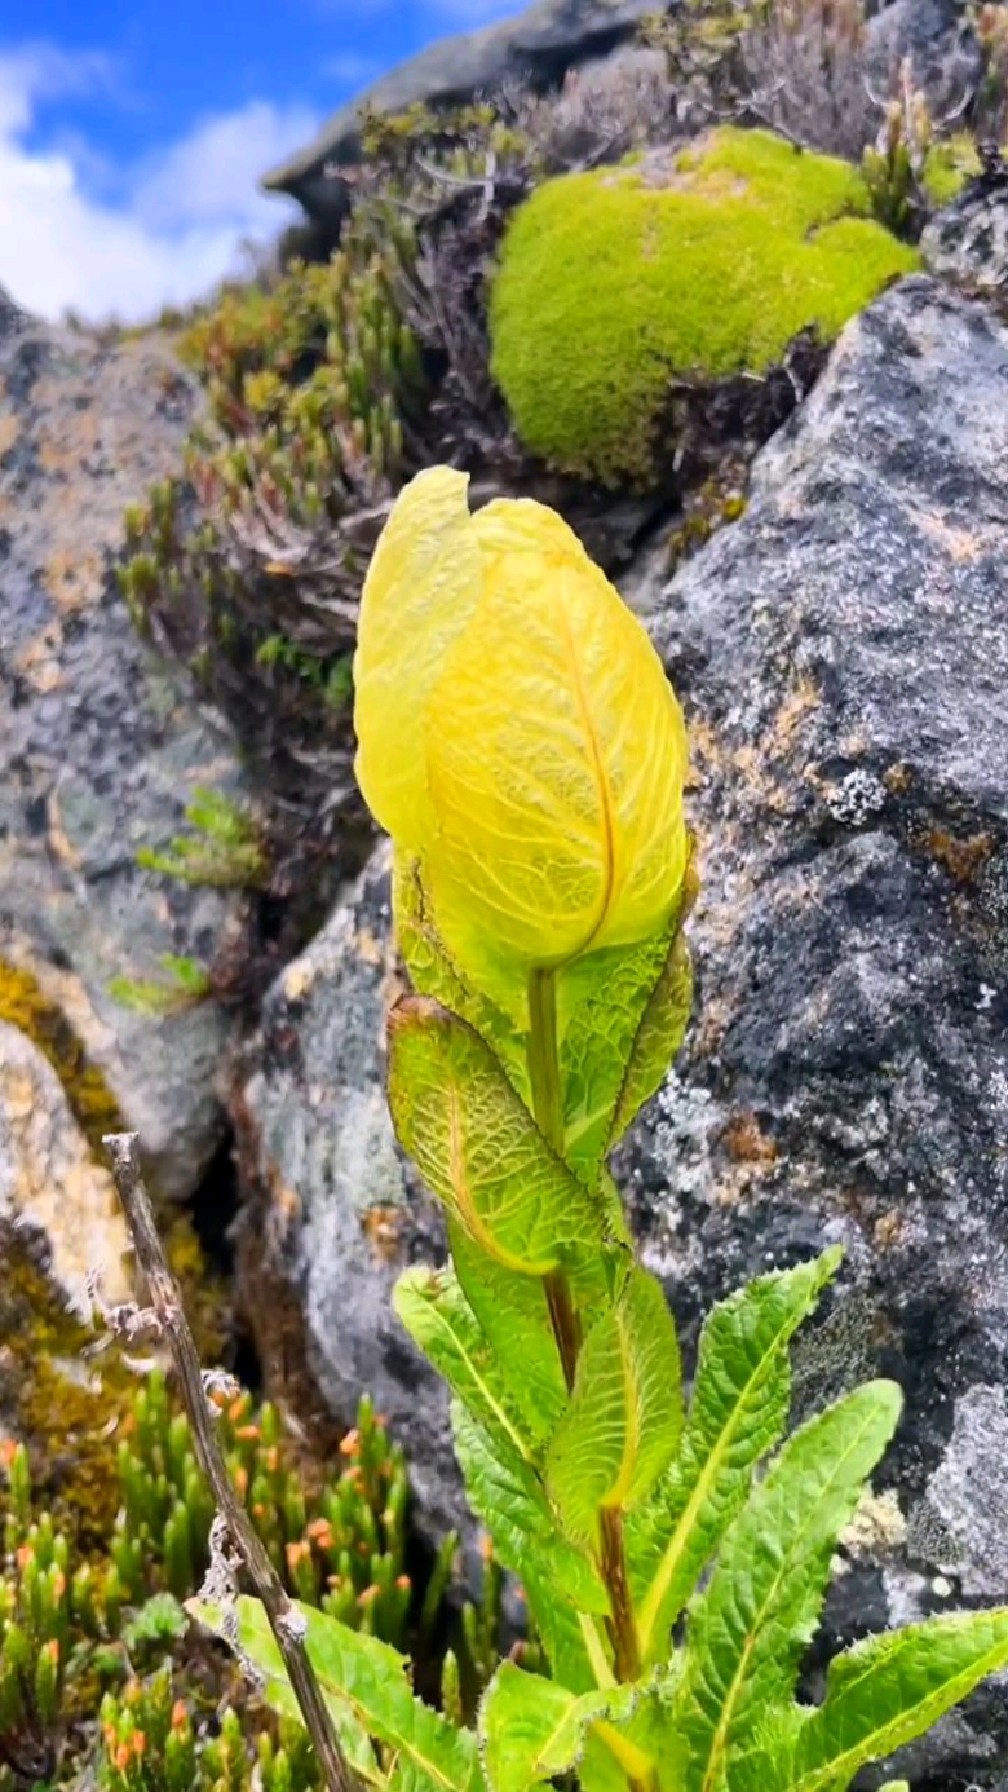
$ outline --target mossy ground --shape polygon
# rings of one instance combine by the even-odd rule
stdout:
[[[686,149],[650,161],[561,177],[543,184],[517,212],[507,233],[491,299],[493,369],[524,445],[560,469],[612,483],[652,481],[656,436],[672,378],[715,380],[745,371],[759,374],[780,361],[791,339],[810,325],[827,341],[890,281],[920,265],[915,250],[897,241],[870,217],[870,199],[859,172],[839,160],[796,150],[770,133],[724,128]]]

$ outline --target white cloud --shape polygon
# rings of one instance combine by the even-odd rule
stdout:
[[[353,52],[345,52],[328,59],[322,66],[322,74],[337,87],[344,89],[350,94],[355,94],[375,80],[381,74],[383,65],[376,58]]]
[[[233,112],[201,121],[189,134],[120,177],[116,200],[96,199],[87,191],[88,150],[67,137],[45,149],[27,146],[40,101],[109,83],[111,67],[101,56],[70,58],[45,45],[0,54],[0,282],[24,308],[54,319],[70,306],[92,320],[115,315],[127,321],[150,317],[165,303],[183,303],[201,294],[239,266],[242,240],[275,234],[285,221],[284,207],[256,192],[257,176],[313,134],[319,121],[309,108],[254,101]]]

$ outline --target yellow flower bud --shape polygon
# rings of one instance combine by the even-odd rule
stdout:
[[[374,815],[404,854],[416,858],[439,931],[460,967],[478,979],[490,966],[507,976],[562,963],[591,949],[639,942],[665,925],[678,899],[688,851],[681,801],[688,749],[682,714],[646,632],[561,518],[533,500],[499,500],[470,516],[465,475],[439,466],[416,477],[397,500],[373,557],[363,592],[354,669],[358,782]]]

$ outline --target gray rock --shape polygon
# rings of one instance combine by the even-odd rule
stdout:
[[[1008,334],[981,309],[918,276],[899,285],[847,328],[814,395],[757,461],[751,508],[662,590],[642,579],[638,597],[692,721],[704,893],[691,925],[700,973],[699,1015],[685,1054],[617,1164],[648,1263],[662,1274],[688,1339],[713,1298],[765,1266],[792,1262],[836,1238],[848,1248],[842,1295],[799,1349],[798,1410],[873,1372],[894,1373],[906,1389],[905,1419],[875,1486],[896,1495],[907,1536],[881,1536],[850,1561],[828,1609],[820,1656],[867,1627],[1008,1596],[1004,1547],[988,1548],[1000,1520],[1008,1362],[1008,575],[1003,548],[1008,517]],[[1004,1689],[989,1688],[906,1761],[915,1792],[1000,1785],[1008,1758]]]
[[[1002,1490],[1008,1375],[1008,644],[1008,333],[985,313],[922,276],[899,285],[846,329],[814,394],[757,461],[751,507],[669,583],[642,563],[626,589],[647,620],[689,711],[696,776],[689,804],[701,843],[703,892],[690,926],[698,967],[698,1015],[680,1062],[619,1153],[616,1168],[646,1262],[664,1279],[691,1359],[701,1318],[712,1302],[757,1272],[807,1258],[838,1239],[848,1250],[840,1292],[798,1347],[795,1406],[799,1415],[872,1373],[896,1374],[906,1390],[906,1418],[846,1549],[808,1677],[815,1693],[828,1654],[857,1635],[934,1610],[1008,1597]],[[441,1249],[434,1216],[396,1163],[381,1104],[380,1047],[389,894],[379,858],[306,958],[288,971],[268,1005],[260,1069],[248,1092],[259,1167],[289,1272],[301,1287],[321,1383],[347,1413],[362,1378],[395,1417],[435,1520],[456,1511],[441,1400],[384,1306],[397,1265]],[[1003,1688],[993,1685],[906,1758],[915,1792],[1004,1787],[1008,1729]],[[374,1248],[390,1213],[391,1262]]]
[[[979,295],[1002,300],[1008,298],[1008,174],[1008,170],[1000,178],[973,182],[955,202],[932,219],[922,234],[921,249],[926,265],[934,275]]]
[[[314,942],[281,975],[264,1005],[255,1072],[242,1092],[245,1179],[268,1195],[266,1245],[271,1265],[301,1292],[310,1366],[332,1412],[350,1424],[362,1389],[370,1392],[408,1453],[422,1523],[432,1537],[464,1521],[444,1390],[395,1319],[389,1300],[399,1270],[412,1261],[444,1261],[444,1231],[430,1201],[399,1157],[384,1096],[383,1030],[392,977],[387,849],[382,846]]]
[[[192,695],[140,640],[116,588],[113,565],[122,548],[123,508],[144,498],[151,482],[179,469],[183,441],[198,401],[194,386],[155,337],[105,348],[88,336],[43,328],[5,304],[0,307],[0,986],[3,961],[31,972],[49,1005],[59,1009],[140,1137],[159,1192],[175,1198],[190,1194],[222,1134],[223,1112],[212,1082],[232,1025],[214,1002],[159,1021],[115,1003],[108,988],[114,978],[158,979],[166,953],[211,963],[241,916],[239,897],[179,885],[136,868],[141,846],[163,847],[182,824],[184,807],[199,784],[238,796],[243,783],[230,736],[199,711]]]
[[[982,65],[980,51],[963,0],[893,0],[868,20],[865,31],[866,60],[874,82],[884,85],[888,76],[895,74],[903,57],[912,57],[915,81],[939,104],[951,105],[978,84]]]
[[[529,82],[538,88],[558,85],[569,70],[633,37],[640,19],[655,9],[649,0],[538,0],[515,18],[432,44],[379,79],[356,100],[336,110],[310,144],[265,175],[262,184],[266,190],[292,194],[320,224],[338,223],[347,208],[347,188],[339,167],[359,161],[361,112],[364,106],[381,112],[397,112],[417,103],[459,104],[512,83]]]

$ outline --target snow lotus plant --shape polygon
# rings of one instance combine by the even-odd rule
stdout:
[[[531,501],[497,502],[471,517],[464,475],[440,467],[418,477],[398,499],[364,585],[355,673],[360,786],[396,846],[395,917],[399,949],[413,986],[389,1016],[387,1093],[398,1137],[445,1208],[452,1263],[440,1270],[409,1268],[395,1290],[398,1317],[451,1387],[456,1449],[473,1509],[502,1562],[520,1578],[549,1672],[532,1674],[509,1660],[497,1667],[471,1731],[417,1700],[400,1654],[306,1608],[307,1644],[354,1772],[405,1792],[519,1792],[573,1773],[587,1792],[843,1792],[866,1763],[889,1756],[1008,1660],[1008,1610],[949,1617],[871,1637],[833,1660],[820,1705],[797,1702],[798,1673],[825,1596],[834,1549],[897,1425],[901,1395],[890,1381],[869,1381],[789,1434],[789,1341],[837,1268],[838,1253],[759,1280],[714,1309],[703,1328],[692,1389],[683,1389],[676,1331],[659,1283],[637,1263],[606,1160],[637,1111],[660,1084],[687,1024],[692,986],[681,926],[694,886],[682,797],[688,755],[682,716],[646,634],[558,516]],[[238,1642],[288,1708],[292,1701],[260,1607],[239,1600]]]

